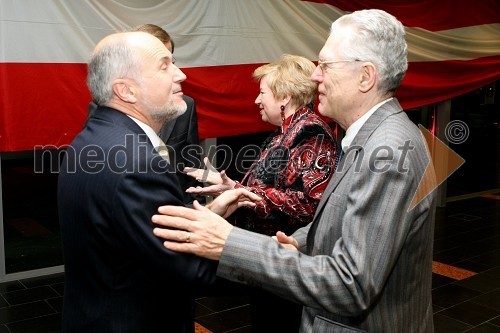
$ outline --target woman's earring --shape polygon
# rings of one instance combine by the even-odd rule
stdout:
[[[280,113],[282,121],[283,123],[285,120],[285,112],[284,114],[285,107],[286,106],[282,105],[280,107],[281,110]]]

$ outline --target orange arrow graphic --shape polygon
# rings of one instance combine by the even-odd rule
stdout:
[[[413,209],[422,200],[433,191],[466,161],[443,142],[432,134],[426,128],[421,125],[419,125],[420,130],[426,140],[428,152],[432,162],[427,167],[410,205],[409,210]]]

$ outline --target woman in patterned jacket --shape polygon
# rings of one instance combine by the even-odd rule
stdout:
[[[278,127],[262,144],[260,157],[254,162],[240,183],[230,179],[224,171],[217,172],[205,158],[207,169],[186,169],[187,174],[210,185],[205,187],[188,188],[187,193],[210,195],[218,195],[226,190],[243,187],[261,196],[263,200],[259,201],[254,208],[240,208],[230,218],[236,226],[271,236],[275,235],[277,231],[282,231],[289,235],[299,228],[311,222],[318,204],[335,168],[336,146],[331,129],[328,124],[315,114],[311,107],[317,92],[317,84],[310,80],[315,67],[314,63],[304,57],[292,55],[284,55],[279,60],[257,68],[252,76],[260,82],[260,91],[255,101],[259,107],[262,120]],[[285,329],[289,323],[292,332],[297,330],[300,319],[299,307],[278,299],[269,292],[263,297],[254,298],[252,304],[259,313],[252,319],[252,327],[255,332],[276,331],[290,331]],[[266,321],[265,315],[277,326],[260,325]],[[278,311],[287,317],[280,318]]]

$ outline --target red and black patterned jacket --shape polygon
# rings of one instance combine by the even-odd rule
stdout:
[[[242,208],[233,215],[233,221],[237,226],[264,234],[274,235],[278,230],[290,234],[297,229],[311,222],[316,208],[327,185],[334,171],[336,150],[336,144],[330,127],[309,108],[304,107],[286,119],[282,127],[270,135],[262,145],[260,158],[255,161],[241,182],[237,187],[244,187],[264,198],[254,209]]]

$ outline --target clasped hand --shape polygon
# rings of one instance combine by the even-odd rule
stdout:
[[[187,175],[196,179],[197,181],[207,183],[209,184],[209,186],[203,187],[199,186],[195,187],[189,187],[186,191],[187,193],[211,196],[218,196],[225,191],[235,188],[236,182],[229,178],[225,172],[225,171],[218,172],[211,164],[206,156],[204,159],[205,169],[190,168],[186,168],[183,170]]]
[[[152,222],[163,227],[156,227],[153,231],[156,236],[165,239],[164,246],[168,249],[179,252],[191,253],[208,259],[219,260],[228,237],[234,227],[222,217],[228,216],[238,208],[244,206],[255,206],[255,202],[260,201],[261,197],[243,188],[224,192],[205,208],[194,200],[193,209],[181,206],[162,206],[158,208],[158,213],[152,217]],[[299,246],[294,238],[279,231],[273,238],[287,248],[297,250]]]
[[[165,239],[164,246],[168,249],[180,252],[192,253],[202,257],[214,260],[219,259],[226,240],[233,226],[222,218],[228,216],[233,213],[236,209],[243,206],[247,206],[251,207],[255,206],[255,202],[261,200],[261,197],[243,188],[226,191],[206,207],[202,206],[195,200],[193,204],[194,209],[180,206],[161,206],[158,210],[159,214],[152,216],[152,222],[167,228],[154,228],[154,234],[158,237]]]

